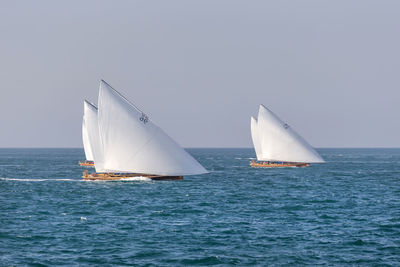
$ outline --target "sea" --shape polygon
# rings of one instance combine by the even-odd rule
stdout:
[[[326,164],[314,164],[306,168],[277,168],[273,169],[251,168],[248,162],[255,157],[254,149],[187,149],[210,173],[205,175],[187,176],[183,181],[152,181],[139,176],[123,181],[81,181],[82,168],[77,162],[84,159],[84,151],[80,149],[0,149],[0,266],[317,266],[400,266],[400,149],[318,149]]]

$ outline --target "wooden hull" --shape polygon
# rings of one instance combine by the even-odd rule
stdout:
[[[79,165],[85,167],[94,167],[94,162],[92,161],[79,161]]]
[[[261,168],[276,168],[295,167],[307,167],[311,165],[308,163],[289,163],[281,162],[283,163],[269,162],[258,162],[253,160],[253,161],[250,162],[250,166],[252,167]]]
[[[151,175],[147,174],[129,173],[118,174],[114,173],[89,173],[86,171],[84,171],[82,176],[83,180],[96,181],[113,181],[122,180],[133,177],[144,177],[148,178],[152,180],[183,180],[183,176],[171,176]]]

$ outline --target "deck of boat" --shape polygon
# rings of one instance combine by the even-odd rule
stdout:
[[[129,173],[88,173],[88,171],[84,171],[82,176],[83,180],[96,181],[96,180],[105,181],[113,181],[122,180],[133,177],[144,177],[148,178],[152,180],[183,180],[183,176],[171,176],[151,175],[147,174]]]
[[[274,162],[260,162],[252,160],[250,163],[251,168],[252,167],[261,168],[276,168],[295,167],[307,167],[311,165],[308,163],[298,163],[284,162],[280,163]]]
[[[94,167],[94,162],[92,161],[79,161],[79,165],[85,167]]]

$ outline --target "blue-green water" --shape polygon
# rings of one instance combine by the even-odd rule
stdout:
[[[254,169],[249,167],[249,161],[254,155],[253,149],[193,149],[189,150],[211,173],[207,175],[185,177],[184,181],[151,181],[89,182],[81,181],[80,176],[83,169],[76,164],[83,158],[83,151],[79,149],[0,149],[0,233],[0,265],[5,266],[33,265],[37,266],[56,265],[121,265],[175,266],[188,265],[355,265],[400,265],[400,149],[319,149],[327,163],[306,168],[266,169]]]

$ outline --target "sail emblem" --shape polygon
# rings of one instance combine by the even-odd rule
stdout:
[[[285,123],[284,126],[283,124],[284,129],[288,129],[290,126],[289,125]]]
[[[148,119],[149,120],[147,115],[143,113],[142,114],[140,118],[140,121],[144,123],[144,124],[148,123]]]

